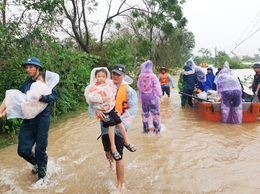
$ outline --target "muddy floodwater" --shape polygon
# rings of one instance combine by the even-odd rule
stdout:
[[[147,134],[142,133],[140,110],[128,132],[129,140],[136,145],[137,150],[134,154],[124,149],[125,174],[124,185],[124,193],[135,194],[214,194],[218,193],[231,194],[260,194],[260,125],[260,121],[238,125],[226,124],[219,122],[204,121],[199,114],[196,107],[181,109],[180,100],[177,88],[173,88],[169,100],[165,95],[161,110],[163,128],[160,134],[155,135],[151,132]],[[56,193],[81,194],[107,194],[114,193],[116,189],[116,181],[115,170],[108,169],[108,163],[105,157],[101,141],[96,139],[100,134],[99,121],[88,118],[88,113],[83,113],[50,129],[49,136],[49,142],[47,150],[49,158],[47,177],[45,184],[37,180],[37,176],[31,174],[31,166],[17,155],[17,144],[0,150],[0,193],[8,194],[39,193],[49,194]],[[174,76],[175,86],[177,86],[177,77]]]

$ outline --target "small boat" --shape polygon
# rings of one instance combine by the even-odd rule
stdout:
[[[197,101],[198,111],[201,116],[206,120],[211,121],[221,121],[220,102],[214,102],[210,103],[208,102],[203,102]],[[255,122],[257,121],[260,108],[260,103],[258,102],[242,102],[243,112],[242,122]]]

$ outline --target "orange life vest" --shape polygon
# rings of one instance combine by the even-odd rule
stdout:
[[[127,89],[127,84],[121,84],[117,92],[116,99],[115,108],[117,112],[121,115],[126,111],[124,110],[128,108],[127,101],[127,94],[126,87]]]
[[[166,74],[160,74],[160,81],[161,85],[165,85],[169,84],[169,82],[168,73],[164,73]]]

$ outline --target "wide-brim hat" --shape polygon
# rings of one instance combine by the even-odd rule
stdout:
[[[22,66],[25,67],[27,65],[34,65],[40,67],[40,70],[42,70],[42,67],[40,63],[40,60],[34,57],[30,57],[26,59],[25,62],[22,63]]]
[[[169,69],[168,69],[165,67],[161,67],[159,70],[160,74],[162,71],[163,70],[165,70],[166,73],[169,73]]]

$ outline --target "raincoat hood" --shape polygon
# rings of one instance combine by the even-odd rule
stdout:
[[[153,65],[152,61],[149,60],[141,64],[141,73],[153,73]]]
[[[226,61],[223,66],[223,68],[231,69],[230,68],[230,66],[228,62]]]

